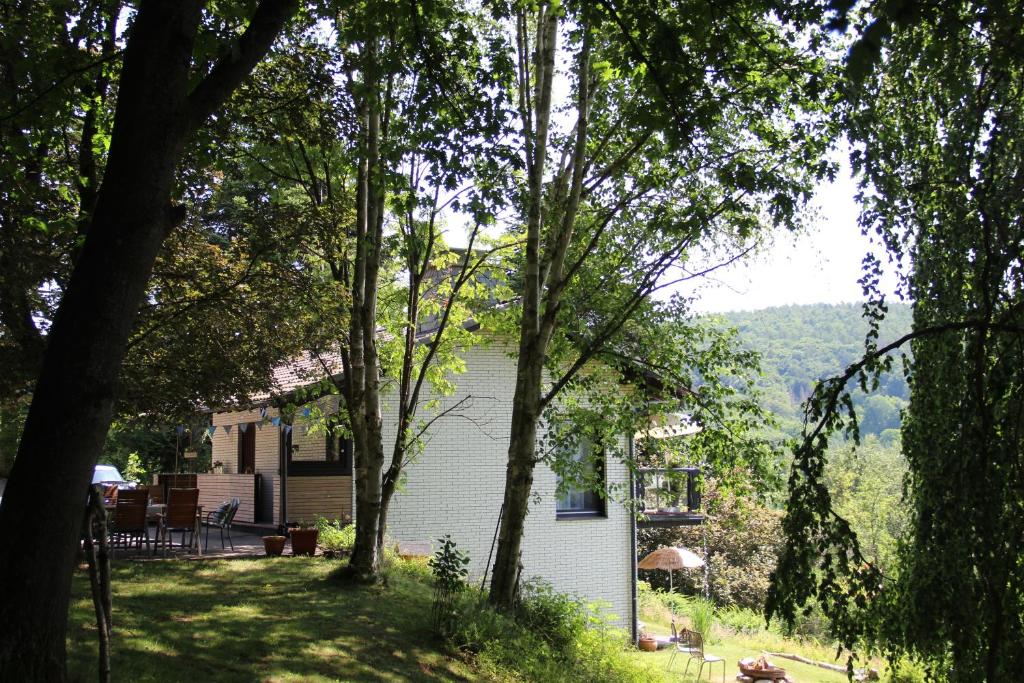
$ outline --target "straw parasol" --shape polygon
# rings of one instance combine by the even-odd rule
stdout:
[[[688,549],[680,547],[669,547],[665,546],[653,551],[641,560],[637,566],[640,569],[650,570],[657,569],[668,570],[670,577],[670,592],[673,588],[672,573],[675,569],[698,568],[704,566],[704,561],[700,556]]]

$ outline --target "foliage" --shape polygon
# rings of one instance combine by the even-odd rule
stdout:
[[[456,543],[452,540],[450,535],[446,535],[438,540],[440,547],[430,559],[428,563],[431,569],[436,585],[446,591],[459,592],[465,587],[468,573],[467,567],[471,558],[456,547]]]
[[[433,619],[435,630],[444,636],[452,632],[454,620],[459,617],[454,609],[455,602],[466,586],[467,568],[471,558],[459,550],[450,535],[446,535],[438,540],[440,547],[428,561],[434,581]]]
[[[329,520],[320,516],[315,523],[318,530],[318,544],[328,551],[339,552],[350,550],[354,543],[355,533],[355,527],[351,524],[343,524],[342,520]]]
[[[820,155],[826,143],[828,123],[820,85],[829,78],[823,62],[802,48],[806,6],[779,13],[776,3],[750,2],[723,8],[663,2],[584,5],[545,2],[511,6],[507,25],[515,30],[518,133],[516,189],[509,204],[516,218],[510,232],[521,244],[512,255],[511,285],[517,296],[510,308],[509,334],[518,341],[518,363],[511,429],[504,512],[489,599],[508,609],[514,600],[516,567],[533,468],[547,454],[535,452],[536,436],[557,423],[557,413],[595,402],[593,396],[616,382],[589,373],[597,360],[634,379],[636,385],[661,384],[661,398],[707,407],[696,383],[677,376],[688,367],[660,353],[671,345],[651,343],[666,336],[659,320],[678,321],[687,301],[679,296],[665,307],[650,304],[656,291],[699,278],[705,271],[690,261],[705,248],[716,247],[733,254],[749,247],[769,224],[792,227],[815,179],[829,172]],[[706,442],[726,459],[749,452],[726,448],[728,429],[708,431]],[[702,332],[690,329],[674,339],[700,345]],[[566,95],[553,94],[551,84],[563,77],[571,85]],[[633,411],[602,412],[606,419]]]
[[[775,567],[777,556],[781,549],[780,527],[781,513],[758,504],[749,491],[720,489],[713,478],[704,482],[703,508],[706,518],[701,525],[690,527],[647,528],[638,530],[638,551],[642,556],[664,545],[688,547],[705,556],[711,599],[720,606],[736,605],[758,610],[763,607],[770,575]],[[702,595],[705,577],[704,569],[674,571],[675,587],[684,593]],[[653,570],[643,573],[652,586],[668,589],[668,572]]]
[[[712,644],[715,642],[712,631],[716,618],[716,610],[713,602],[702,597],[693,597],[688,600],[687,616],[689,616],[691,628],[700,634],[705,643]]]
[[[449,642],[461,651],[473,653],[482,673],[499,680],[521,680],[549,683],[572,681],[601,683],[662,680],[649,664],[635,661],[627,655],[628,641],[625,633],[609,627],[600,609],[585,605],[571,597],[551,592],[549,588],[534,585],[530,597],[524,597],[516,616],[499,613],[475,595],[465,594],[457,605],[458,615]]]
[[[1020,169],[1024,153],[1024,109],[1021,8],[1018,2],[906,3],[871,2],[851,15],[857,38],[849,54],[844,123],[854,147],[852,163],[861,180],[862,227],[877,233],[889,250],[889,262],[908,266],[901,279],[901,294],[914,301],[912,332],[895,344],[881,346],[876,328],[868,332],[864,358],[821,386],[809,402],[804,438],[795,453],[785,529],[786,543],[769,598],[769,613],[792,621],[801,605],[816,597],[830,621],[831,632],[848,648],[858,642],[925,663],[931,677],[962,681],[1014,679],[1024,667],[1024,564],[1021,553],[1024,519],[1020,513],[1024,439],[1022,262],[1024,194],[1020,192]],[[908,528],[897,548],[894,572],[884,575],[865,555],[859,537],[836,511],[822,476],[830,434],[841,430],[856,439],[859,421],[846,384],[874,385],[879,372],[892,365],[888,352],[909,341],[914,358],[903,360],[912,392],[903,425],[902,446],[908,469],[905,487]],[[874,299],[865,312],[877,322],[888,306],[877,290],[883,264],[867,259],[862,283]]]
[[[857,446],[850,444],[837,445],[830,448],[824,474],[824,479],[830,493],[836,513],[845,519],[857,535],[864,558],[885,572],[896,569],[897,544],[904,537],[909,517],[902,494],[907,465],[898,444],[886,446],[872,435]]]
[[[810,395],[816,383],[855,361],[863,350],[863,340],[868,327],[860,304],[813,304],[775,307],[759,310],[716,314],[710,318],[727,328],[735,328],[743,347],[757,353],[761,373],[756,382],[762,404],[774,415],[784,436],[799,435],[803,415],[802,404]],[[878,388],[868,394],[858,391],[853,394],[854,403],[860,410],[859,428],[864,436],[900,426],[900,410],[906,407],[910,391],[901,372],[891,371],[880,374]],[[878,333],[883,342],[898,338],[910,330],[912,309],[906,304],[892,303]]]

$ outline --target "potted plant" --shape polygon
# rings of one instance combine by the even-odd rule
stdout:
[[[274,535],[262,537],[267,557],[268,556],[279,556],[282,554],[285,543],[287,539],[286,536]]]
[[[315,553],[318,535],[318,528],[314,525],[300,520],[295,527],[290,528],[289,532],[291,536],[291,540],[293,555],[302,555],[313,556]]]
[[[220,460],[212,462],[212,472],[215,474],[223,474],[223,464]]]
[[[639,635],[638,644],[639,649],[643,651],[652,652],[657,651],[657,641],[654,636],[645,631],[641,630]]]

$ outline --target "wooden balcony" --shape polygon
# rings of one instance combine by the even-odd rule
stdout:
[[[642,528],[690,525],[700,524],[705,519],[700,509],[700,493],[697,480],[700,469],[694,467],[680,468],[639,468],[636,480],[635,498],[641,501],[642,516],[638,520],[637,525]]]

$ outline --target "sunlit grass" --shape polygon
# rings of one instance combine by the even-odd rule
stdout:
[[[389,574],[388,585],[368,588],[344,588],[326,578],[338,563],[317,558],[289,558],[206,561],[117,562],[113,570],[113,679],[128,681],[479,681],[482,675],[462,660],[448,655],[430,627],[430,594],[422,568],[399,563]],[[68,644],[70,673],[75,680],[95,680],[97,648],[96,630],[86,574],[81,571],[74,579]]]

